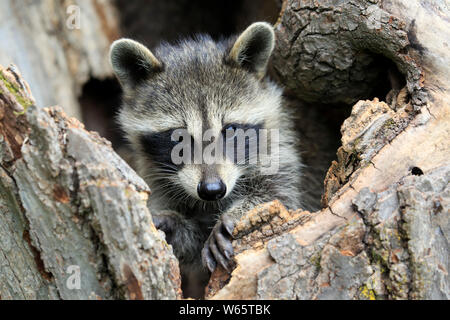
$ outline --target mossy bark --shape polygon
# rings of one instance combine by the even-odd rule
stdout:
[[[146,205],[149,191],[146,185],[123,160],[114,153],[109,142],[92,133],[85,131],[82,124],[73,118],[68,118],[60,108],[41,109],[36,107],[22,79],[15,69],[4,70],[0,66],[0,131],[1,135],[0,166],[0,298],[8,299],[175,299],[180,297],[180,281],[177,261],[163,237],[153,226],[150,213]]]

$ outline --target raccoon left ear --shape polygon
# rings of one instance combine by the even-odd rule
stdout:
[[[129,88],[133,88],[141,82],[150,78],[152,74],[162,71],[163,67],[162,63],[152,54],[152,52],[143,45],[133,40],[127,39],[121,39],[116,41],[111,45],[110,54],[110,59],[112,67],[122,86]]]
[[[229,54],[228,59],[235,63],[239,66],[257,74],[260,79],[265,75],[267,65],[275,45],[275,36],[273,28],[269,23],[263,22],[257,22],[250,25],[238,38],[234,44]]]

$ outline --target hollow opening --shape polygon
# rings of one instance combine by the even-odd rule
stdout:
[[[131,3],[124,0],[116,1],[120,13],[122,36],[137,39],[150,47],[154,47],[162,41],[173,41],[200,32],[210,33],[216,39],[234,34],[254,21],[264,20],[275,23],[281,6],[277,1],[260,1],[257,7],[253,1],[220,1],[212,3],[205,1],[190,2],[186,0],[171,2],[138,0]],[[302,172],[304,184],[308,187],[304,189],[305,209],[312,211],[320,209],[323,190],[323,181],[332,161],[336,159],[336,151],[341,144],[341,124],[350,115],[353,104],[362,99],[371,100],[376,97],[383,101],[391,99],[388,94],[398,92],[405,85],[406,81],[393,62],[384,56],[364,52],[365,57],[370,56],[367,66],[368,70],[377,70],[370,83],[373,87],[370,94],[353,98],[350,103],[310,103],[291,96],[288,89],[285,94],[288,104],[294,108],[297,120],[297,128],[300,138],[300,149],[305,168]],[[129,150],[115,121],[114,117],[120,104],[121,89],[116,79],[97,80],[92,78],[84,87],[80,102],[84,122],[87,129],[99,132],[103,136],[111,141],[115,150],[127,160]],[[272,78],[277,77],[272,72]]]
[[[424,174],[422,170],[418,167],[413,167],[411,170],[411,172],[413,175],[420,176]]]
[[[368,69],[373,71],[373,75],[368,75],[364,82],[372,87],[369,93],[350,98],[348,103],[332,103],[308,102],[296,97],[291,97],[287,90],[289,105],[294,108],[298,124],[297,128],[300,139],[300,149],[305,167],[302,173],[303,182],[306,187],[302,190],[306,210],[315,211],[323,208],[324,180],[332,162],[337,160],[337,151],[341,144],[341,127],[343,123],[350,115],[354,104],[361,100],[372,100],[376,98],[391,105],[393,100],[406,83],[405,77],[401,73],[393,61],[379,54],[364,52],[365,58],[369,57],[370,63],[366,64]],[[354,85],[359,85],[356,81]]]
[[[123,141],[122,136],[114,120],[115,115],[117,112],[120,105],[120,97],[121,91],[119,83],[116,79],[110,79],[100,80],[92,78],[84,85],[79,102],[81,107],[83,122],[88,130],[95,131],[107,139],[112,142],[113,147],[117,150],[123,145]]]
[[[388,58],[374,53],[373,57],[373,61],[371,64],[371,68],[380,70],[377,78],[373,82],[373,91],[369,96],[360,98],[371,100],[377,98],[381,101],[386,101],[391,90],[395,90],[399,91],[406,85],[406,81],[404,76],[398,69],[398,68],[394,62]]]
[[[209,1],[205,0],[153,1],[138,0],[134,1],[116,0],[122,28],[122,36],[135,39],[152,48],[162,41],[173,41],[197,33],[207,33],[216,39],[233,34],[243,29],[252,22],[264,20],[273,23],[277,20],[282,1],[269,0],[255,1]],[[351,112],[353,103],[326,104],[305,102],[295,98],[286,90],[286,102],[294,108],[297,121],[296,126],[299,132],[301,153],[305,167],[303,174],[304,191],[308,209],[312,211],[319,209],[324,187],[324,179],[332,161],[337,160],[336,152],[341,145],[341,125]],[[96,131],[112,142],[114,148],[126,160],[130,153],[121,132],[114,120],[120,103],[121,89],[116,79],[91,79],[84,87],[79,101],[82,108],[83,120],[88,130]],[[359,97],[355,100],[379,98],[383,102],[392,90],[400,90],[405,84],[404,76],[400,73],[394,63],[385,57],[374,54],[369,68],[381,70],[372,83],[373,89],[370,95]],[[419,168],[412,168],[410,173],[418,175],[423,174]]]

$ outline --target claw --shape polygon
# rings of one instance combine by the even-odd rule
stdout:
[[[233,255],[234,252],[231,240],[226,238],[222,232],[218,231],[219,232],[214,232],[216,242],[219,249],[225,256],[227,260],[230,260]]]
[[[233,236],[234,226],[234,221],[230,218],[228,216],[224,215],[221,219],[222,221],[222,225],[226,231],[230,236]]]
[[[216,268],[217,264],[213,257],[209,248],[206,244],[205,246],[202,250],[202,261],[204,266],[212,273]]]
[[[152,216],[152,218],[155,228],[160,229],[161,225],[162,225],[163,219],[159,218],[161,217],[156,216]]]
[[[232,264],[232,258],[234,254],[232,243],[232,233],[234,228],[234,224],[233,220],[226,216],[222,216],[220,220],[216,225],[205,243],[202,253],[202,259],[203,265],[213,272],[219,263],[225,269],[229,272]]]
[[[228,263],[220,252],[213,238],[211,238],[211,240],[209,244],[209,247],[215,259],[224,269],[228,271]]]

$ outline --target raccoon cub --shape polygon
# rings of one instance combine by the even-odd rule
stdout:
[[[153,52],[133,40],[123,39],[113,42],[110,55],[112,66],[123,88],[123,101],[118,120],[133,149],[139,174],[145,179],[152,191],[149,204],[156,227],[164,231],[180,263],[184,288],[192,279],[205,283],[209,275],[207,270],[212,272],[218,264],[229,271],[233,256],[232,237],[234,225],[249,210],[259,204],[278,199],[289,208],[300,208],[299,182],[301,161],[296,149],[296,138],[290,113],[283,107],[282,90],[265,76],[267,65],[275,44],[275,35],[271,25],[262,21],[251,25],[239,36],[215,43],[209,36],[201,35],[174,45],[163,44]],[[260,161],[250,161],[250,143],[256,140],[248,136],[242,145],[245,161],[235,159],[240,151],[235,147],[216,162],[197,161],[175,164],[172,151],[181,144],[189,145],[184,151],[204,147],[211,141],[228,143],[237,141],[236,132],[256,131],[257,151],[262,138],[260,133],[262,129],[276,131],[278,135],[276,146],[270,148],[269,160],[279,163],[276,171],[265,173]],[[188,136],[178,140],[174,137],[177,130],[187,132]],[[272,135],[265,134],[266,141],[273,142]],[[204,134],[207,130],[210,136],[205,141]]]

